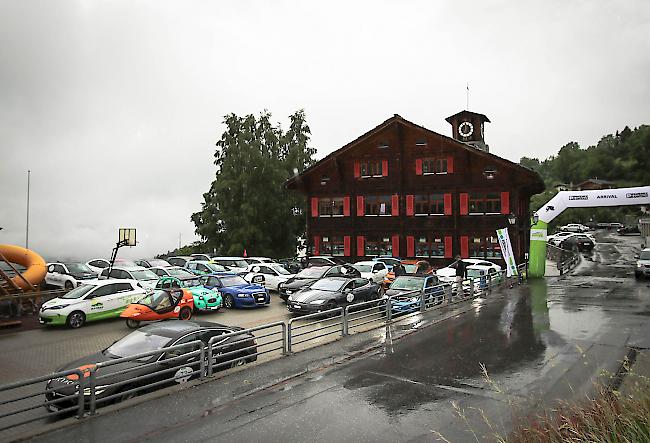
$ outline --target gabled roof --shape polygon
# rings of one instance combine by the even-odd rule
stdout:
[[[491,122],[488,117],[483,114],[477,113],[471,111],[465,110],[464,110],[446,118],[445,120],[449,123],[451,124],[454,119],[459,116],[464,115],[478,116],[487,122]]]
[[[612,181],[611,181],[594,178],[590,178],[582,182],[577,185],[578,186],[588,183],[591,183],[605,185],[613,185],[616,183]]]
[[[285,184],[288,188],[295,184],[299,177],[308,175],[329,161],[354,148],[362,142],[394,124],[401,124],[408,127],[414,128],[443,139],[461,149],[471,152],[472,154],[480,156],[513,169],[517,169],[537,180],[541,187],[540,193],[543,191],[544,183],[541,177],[536,171],[490,153],[472,147],[462,142],[438,133],[416,124],[405,119],[398,114],[394,114],[394,116],[386,120],[375,127],[339,149],[332,152],[299,174],[287,180]]]

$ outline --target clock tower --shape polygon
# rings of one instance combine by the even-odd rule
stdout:
[[[452,125],[452,134],[453,138],[469,145],[477,149],[489,152],[489,146],[485,143],[484,134],[484,124],[491,121],[485,115],[465,110],[446,118],[446,121]]]

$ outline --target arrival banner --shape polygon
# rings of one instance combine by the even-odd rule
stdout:
[[[515,276],[518,275],[517,265],[516,264],[507,228],[499,229],[496,231],[502,254],[506,264],[507,277]]]

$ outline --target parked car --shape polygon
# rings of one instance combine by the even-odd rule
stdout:
[[[430,274],[434,272],[429,263],[423,260],[417,260],[408,259],[400,261],[405,271],[405,275],[415,275],[418,270],[426,270],[425,272]],[[384,279],[384,285],[386,288],[390,286],[395,279],[395,272],[391,269],[386,275]]]
[[[303,289],[308,287],[313,283],[318,280],[325,277],[361,277],[360,272],[351,265],[343,264],[344,265],[326,266],[322,266],[305,268],[293,277],[289,279],[285,282],[280,284],[278,289],[280,298],[286,301],[289,296]]]
[[[45,302],[39,312],[39,320],[41,324],[54,326],[66,325],[72,328],[79,328],[87,322],[108,318],[119,317],[129,304],[141,298],[147,292],[137,280],[93,280],[73,289],[64,295]]]
[[[276,261],[270,258],[264,257],[248,257],[243,259],[249,264],[249,265],[267,263],[276,263]]]
[[[391,296],[391,314],[393,315],[414,312],[420,309],[422,297],[424,296],[426,303],[441,304],[444,300],[445,293],[444,286],[435,275],[423,276],[405,275],[403,276],[398,276],[386,291],[383,298],[386,300]],[[384,305],[379,308],[385,313],[387,308]]]
[[[382,284],[385,278],[388,273],[388,268],[383,262],[379,261],[362,261],[354,264],[353,267],[357,269],[360,273],[362,278],[366,278],[378,284]]]
[[[547,243],[556,246],[558,246],[561,241],[565,238],[569,236],[574,235],[575,233],[568,231],[560,231],[556,233],[547,237]]]
[[[120,316],[126,320],[126,326],[132,329],[138,328],[143,321],[157,321],[169,319],[189,320],[194,310],[194,302],[192,293],[188,289],[181,288],[179,289],[158,289],[153,292],[147,294],[143,297],[127,306]]]
[[[576,248],[580,251],[590,251],[595,247],[595,242],[590,238],[586,235],[582,234],[577,234],[567,237],[560,243],[559,247],[563,249],[570,250]]]
[[[185,268],[196,275],[202,275],[209,274],[217,272],[226,272],[231,270],[229,268],[216,263],[209,261],[205,261],[194,260],[187,262]]]
[[[561,231],[579,233],[581,233],[589,231],[588,227],[584,225],[575,223],[571,223],[564,226],[560,226],[557,230]]]
[[[609,228],[612,229],[618,229],[624,226],[623,224],[616,222],[611,222],[613,223],[609,223]]]
[[[206,261],[210,261],[212,259],[211,255],[202,253],[193,253],[195,254],[191,254],[192,260]]]
[[[448,266],[437,270],[436,274],[440,281],[446,283],[451,283],[455,281],[456,274],[457,260]],[[493,269],[496,273],[501,270],[501,266],[486,260],[480,259],[465,258],[461,260],[468,266],[474,265],[478,265]]]
[[[217,289],[222,296],[224,305],[227,309],[238,308],[251,308],[264,307],[270,304],[269,290],[257,284],[252,284],[243,279],[240,275],[229,272],[223,272],[207,275],[201,277],[201,282],[206,288],[213,289]]]
[[[135,264],[142,267],[146,268],[159,267],[167,267],[172,266],[170,263],[165,260],[161,259],[140,259],[135,261]]]
[[[617,233],[620,235],[632,234],[636,234],[640,233],[640,230],[637,224],[632,226],[624,226],[617,229]]]
[[[176,266],[172,266],[168,267],[153,267],[148,269],[155,273],[159,277],[174,277],[178,278],[182,280],[196,278],[196,275],[192,273],[188,270],[184,268]]]
[[[84,263],[68,262],[55,262],[47,264],[47,272],[45,278],[45,283],[47,287],[64,288],[69,290],[74,288],[89,280],[97,279],[97,274]]]
[[[643,249],[637,257],[637,261],[635,265],[635,277],[638,279],[644,277],[650,277],[650,248],[645,248],[647,249]]]
[[[218,264],[226,268],[235,273],[243,273],[247,272],[248,267],[248,263],[241,257],[214,257],[210,262]]]
[[[79,368],[87,368],[102,362],[109,362],[114,359],[130,357],[139,353],[159,351],[164,348],[200,340],[206,348],[210,339],[242,330],[242,328],[201,321],[166,321],[148,325],[130,333],[107,348],[101,351],[70,362],[60,367],[57,371]],[[185,382],[198,376],[199,362],[196,355],[189,355],[185,358],[178,358],[193,351],[189,345],[186,350],[156,353],[150,357],[121,364],[108,366],[100,369],[101,375],[105,377],[95,389],[97,403],[101,406],[107,404],[106,397],[117,395],[113,403],[132,397],[137,394],[126,393],[122,396],[118,395],[122,392],[156,383],[161,383],[149,389],[157,389],[165,386],[164,380],[168,380],[171,385]],[[223,356],[222,348],[216,349],[211,357],[216,370],[224,369],[255,361],[257,352],[255,337],[248,331],[216,341],[220,346],[231,345],[228,355]],[[55,412],[76,406],[75,387],[71,377],[61,377],[47,381],[45,394],[48,411]],[[90,388],[85,388],[84,395],[85,402],[90,403]],[[168,371],[175,366],[180,368],[176,371]],[[66,395],[72,398],[66,400]],[[151,376],[143,379],[147,375]]]
[[[216,290],[204,287],[198,276],[191,276],[194,278],[185,279],[181,279],[174,277],[161,277],[156,284],[156,289],[170,290],[179,289],[186,289],[190,291],[194,299],[194,313],[203,311],[216,312],[222,307],[223,301],[220,293]]]
[[[297,258],[285,258],[283,259],[279,259],[278,262],[281,265],[288,271],[292,274],[296,274],[302,270],[303,268],[301,261]]]
[[[187,256],[175,256],[173,257],[168,257],[166,261],[172,266],[185,267],[186,263],[193,259],[193,257]]]
[[[265,286],[271,290],[278,291],[278,287],[280,283],[284,283],[295,275],[286,270],[282,265],[275,263],[270,263],[253,264],[249,265],[248,273],[244,275],[244,279],[249,282],[252,282],[255,277],[260,275],[264,277]]]
[[[329,266],[346,264],[346,261],[338,257],[330,256],[311,256],[305,258],[306,267],[321,266]]]
[[[105,279],[109,278],[116,279],[129,279],[138,280],[144,287],[153,289],[159,277],[151,270],[136,266],[134,267],[113,267],[110,271],[110,275],[108,269],[104,269],[101,273],[99,279]]]
[[[380,257],[375,257],[371,260],[376,261],[378,261],[384,263],[389,272],[391,271],[393,266],[401,262],[402,261],[398,258],[390,256],[378,256]]]
[[[98,276],[104,268],[106,268],[110,266],[110,262],[108,260],[104,259],[92,259],[85,263],[85,264]]]
[[[368,279],[359,277],[350,278],[342,277],[327,277],[314,282],[310,287],[302,291],[290,295],[287,301],[287,308],[290,312],[307,314],[329,310],[355,303],[363,302],[378,299],[380,296],[380,285]]]

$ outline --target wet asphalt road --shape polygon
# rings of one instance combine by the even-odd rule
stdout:
[[[375,351],[347,363],[317,370],[235,400],[220,395],[218,382],[179,392],[175,395],[135,406],[38,439],[42,441],[232,441],[433,441],[445,439],[454,442],[490,440],[495,434],[505,435],[517,421],[559,400],[580,400],[595,390],[595,383],[612,383],[622,360],[634,348],[650,348],[650,282],[634,281],[632,256],[639,248],[639,237],[601,236],[597,250],[570,275],[556,279],[538,280],[506,292],[503,296],[475,301],[465,313],[401,339],[392,341],[393,326],[375,338],[382,344]],[[199,414],[181,412],[189,403],[201,405],[204,410]],[[106,430],[125,426],[129,431],[110,433]]]

